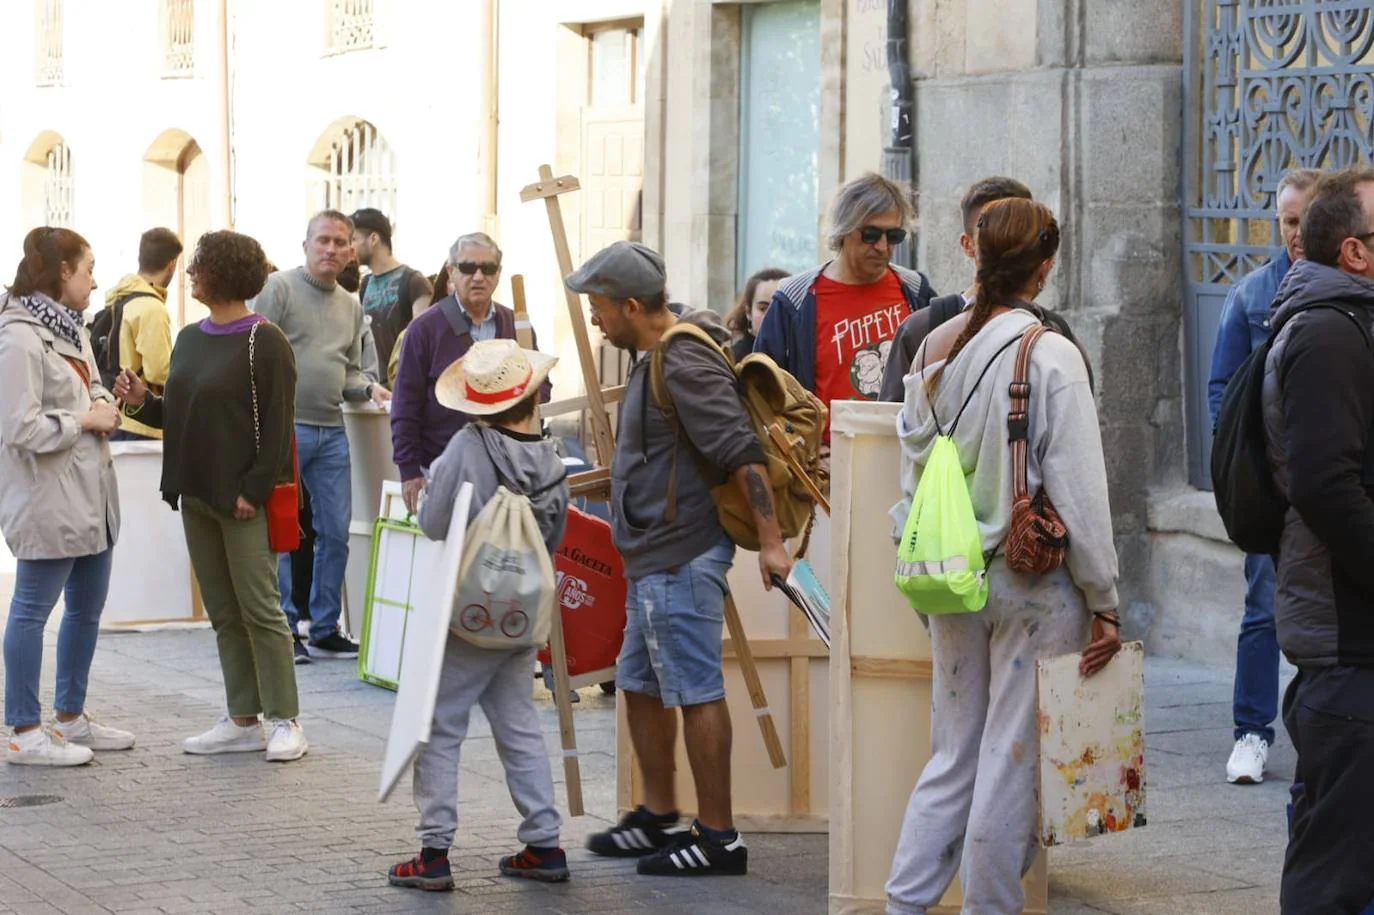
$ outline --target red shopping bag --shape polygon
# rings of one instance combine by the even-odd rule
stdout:
[[[568,657],[569,675],[574,677],[614,666],[621,647],[626,619],[625,607],[627,588],[622,559],[613,546],[610,525],[605,521],[570,506],[568,513],[566,533],[554,559],[558,595]],[[547,645],[537,656],[545,666],[553,663]]]

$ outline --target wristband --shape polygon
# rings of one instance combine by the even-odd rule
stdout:
[[[1097,619],[1110,624],[1119,629],[1120,627],[1120,619],[1116,614],[1103,611],[1092,611],[1092,616]]]

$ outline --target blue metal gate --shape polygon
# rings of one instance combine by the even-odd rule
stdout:
[[[1274,216],[1276,186],[1285,172],[1298,167],[1335,168],[1370,160],[1374,137],[1374,0],[1185,0],[1184,103],[1184,185],[1185,361],[1190,480],[1208,489],[1211,439],[1206,393],[1212,345],[1229,286],[1279,251],[1280,240]]]

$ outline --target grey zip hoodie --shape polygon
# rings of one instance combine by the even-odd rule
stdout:
[[[564,536],[569,495],[566,470],[552,441],[472,423],[458,432],[429,469],[428,491],[421,506],[418,521],[425,534],[436,541],[447,536],[459,488],[463,482],[472,482],[474,490],[468,520],[469,526],[495,494],[499,485],[504,485],[510,490],[530,497],[534,514],[551,557]]]
[[[677,441],[675,426],[653,402],[649,386],[649,355],[643,354],[631,370],[620,414],[617,448],[612,466],[613,542],[624,559],[627,578],[639,578],[678,566],[697,558],[725,537],[710,490],[740,467],[765,461],[763,450],[739,400],[735,376],[722,357],[699,342],[681,337],[669,344],[664,361],[665,380],[684,433]],[[680,319],[700,326],[722,345],[728,346],[729,334],[713,311],[683,310]],[[676,449],[676,519],[667,521],[667,489]]]
[[[986,553],[1002,545],[1010,525],[1013,480],[1007,422],[1018,338],[1038,322],[1032,313],[1016,310],[994,317],[945,368],[936,393],[934,415],[925,392],[925,377],[944,361],[931,362],[922,369],[919,350],[912,373],[905,378],[906,397],[896,425],[902,448],[901,483],[905,498],[892,509],[895,539],[901,535],[917,484],[938,435],[936,414],[947,435],[965,401],[970,400],[953,433]],[[1114,543],[1103,452],[1095,405],[1084,360],[1074,343],[1053,332],[1042,336],[1031,355],[1027,486],[1033,495],[1042,485],[1069,530],[1067,567],[1074,584],[1084,593],[1090,611],[1117,608],[1117,558]]]

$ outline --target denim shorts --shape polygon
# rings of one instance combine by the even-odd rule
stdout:
[[[726,537],[690,562],[675,568],[628,581],[625,636],[617,664],[617,688],[658,698],[669,708],[700,705],[717,701],[726,697],[722,665],[722,633],[727,590],[726,575],[733,562],[735,545]]]

